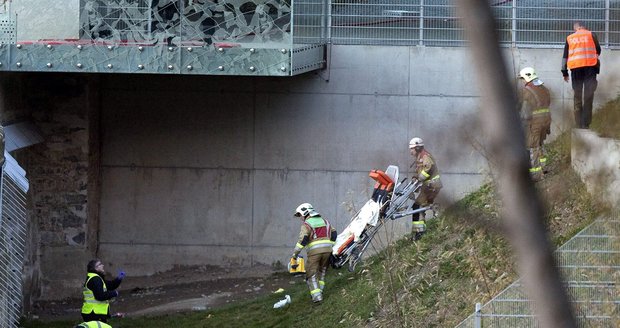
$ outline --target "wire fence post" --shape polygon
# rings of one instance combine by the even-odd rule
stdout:
[[[610,21],[610,0],[606,0],[605,3],[605,44],[606,48],[609,48],[609,37],[610,29],[609,25]]]
[[[516,37],[517,29],[517,3],[516,1],[512,1],[512,13],[511,34],[511,41],[512,47],[516,47],[517,35]]]
[[[481,312],[481,307],[482,309],[481,303],[477,303],[475,304],[474,323],[474,328],[480,328],[482,327],[481,323],[482,319]]]
[[[419,25],[419,44],[420,46],[424,45],[424,41],[423,43],[424,37],[424,0],[420,0],[420,13],[419,18],[420,16]]]

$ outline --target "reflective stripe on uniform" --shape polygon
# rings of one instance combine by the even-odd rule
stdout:
[[[421,174],[426,178],[430,177],[430,174],[429,174],[423,170],[419,173]]]
[[[594,51],[596,51],[596,48],[584,47],[578,47],[580,48],[575,48],[571,50],[569,50],[569,55],[571,55],[577,52]]]
[[[595,66],[598,61],[598,56],[594,39],[591,32],[587,30],[579,30],[568,36],[566,40],[569,45],[567,63],[567,68],[572,69],[583,67],[588,67]]]
[[[319,288],[312,290],[310,292],[311,295],[314,295],[318,293],[321,293],[321,289]]]
[[[90,272],[86,274],[88,278],[85,283],[83,289],[83,296],[84,300],[81,313],[87,314],[93,312],[96,314],[100,314],[105,315],[108,313],[109,305],[109,301],[100,301],[95,299],[94,295],[92,290],[87,287],[88,283],[92,278],[97,277],[102,280],[103,288],[103,292],[108,291],[104,280],[95,273],[90,273]]]
[[[539,165],[538,167],[533,167],[529,169],[529,172],[534,173],[534,172],[538,172],[542,171],[542,169]]]
[[[440,175],[436,175],[430,180],[436,180],[440,178]]]
[[[331,249],[335,243],[334,241],[328,240],[316,240],[308,245],[306,249],[306,251],[308,251],[319,248],[326,247],[330,247]]]
[[[418,232],[422,232],[426,230],[426,226],[425,221],[413,221],[412,224],[413,224],[413,228]]]
[[[551,111],[547,108],[543,108],[541,109],[535,110],[531,113],[534,115],[539,114],[548,113]]]

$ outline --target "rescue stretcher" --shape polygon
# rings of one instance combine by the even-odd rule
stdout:
[[[348,263],[348,271],[353,272],[373,239],[385,222],[425,211],[434,208],[432,205],[413,210],[406,203],[415,196],[411,195],[418,191],[423,184],[416,179],[405,178],[397,183],[399,176],[399,170],[397,166],[391,165],[385,171],[373,170],[369,173],[369,177],[376,181],[372,196],[352,218],[349,224],[337,237],[332,254],[332,266],[339,269]]]

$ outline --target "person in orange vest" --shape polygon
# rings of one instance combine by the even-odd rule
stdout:
[[[551,99],[549,91],[544,84],[538,77],[533,67],[525,67],[520,71],[519,76],[524,82],[520,95],[521,106],[519,106],[520,114],[523,122],[526,135],[526,145],[528,148],[530,156],[530,175],[534,181],[539,181],[543,179],[547,159],[544,149],[544,141],[550,132],[551,121],[550,106]]]
[[[323,300],[322,294],[325,287],[325,277],[333,247],[337,236],[337,232],[335,228],[315,210],[311,204],[307,203],[303,203],[297,207],[294,216],[300,218],[302,222],[299,238],[293,253],[292,258],[296,262],[298,256],[302,249],[306,249],[308,260],[306,266],[306,281],[309,288],[311,297],[313,302],[317,303]]]
[[[589,128],[592,117],[592,110],[594,94],[598,84],[596,76],[600,71],[600,64],[599,57],[601,50],[596,34],[588,30],[582,22],[575,22],[573,26],[575,32],[567,37],[565,44],[561,71],[566,82],[569,81],[568,69],[571,73],[572,87],[574,91],[574,111],[575,123],[577,128]]]
[[[105,275],[104,265],[99,259],[93,259],[87,265],[87,277],[83,286],[83,295],[84,301],[81,312],[84,322],[95,321],[100,321],[106,323],[108,318],[110,318],[109,303],[111,299],[118,297],[119,293],[116,289],[119,287],[125,275],[122,270],[113,281],[107,281],[104,279]]]
[[[419,193],[415,199],[411,209],[415,210],[434,203],[434,200],[443,186],[440,177],[439,171],[433,157],[424,147],[424,142],[420,137],[415,137],[410,140],[409,145],[410,153],[414,158],[414,162],[411,166],[415,171],[414,179],[422,183]],[[412,214],[412,241],[419,240],[426,231],[425,216],[424,212]]]

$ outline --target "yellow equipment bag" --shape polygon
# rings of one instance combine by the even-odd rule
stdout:
[[[305,271],[304,258],[302,257],[298,257],[296,261],[294,258],[291,258],[288,266],[289,272],[289,273],[294,274],[304,274],[307,272]]]

